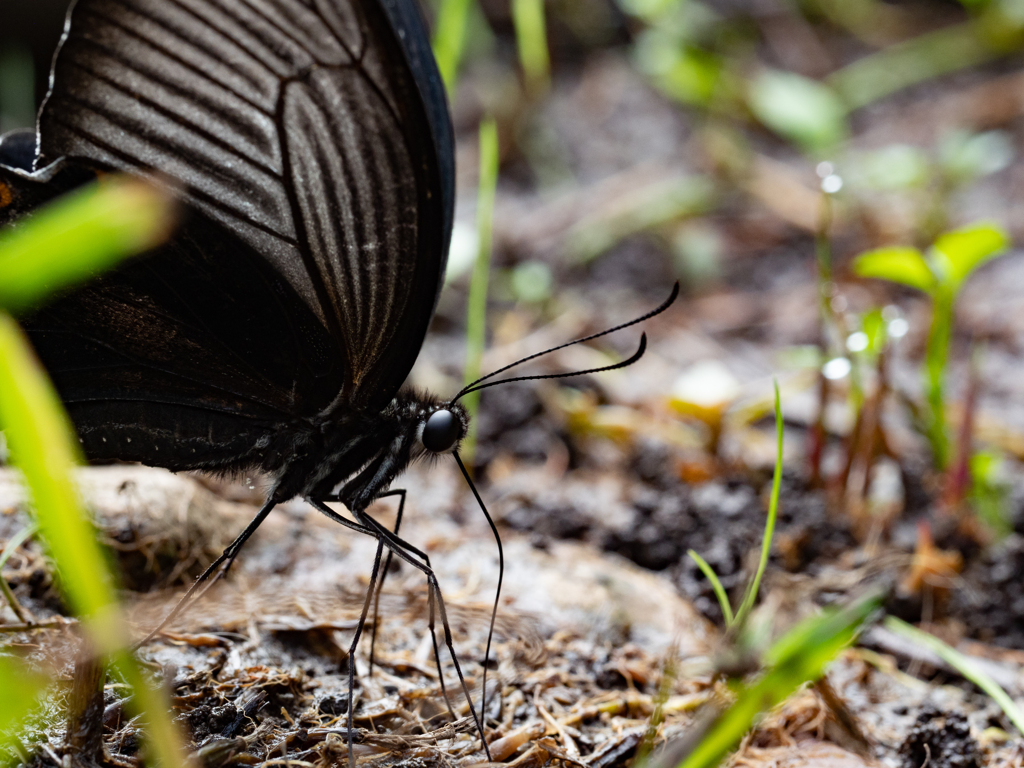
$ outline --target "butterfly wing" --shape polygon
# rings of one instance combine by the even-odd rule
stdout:
[[[79,0],[72,11],[39,124],[41,163],[61,158],[166,178],[180,185],[189,204],[226,234],[225,248],[236,239],[284,280],[326,330],[343,372],[333,398],[319,407],[380,407],[394,395],[418,354],[441,284],[451,223],[452,133],[423,24],[411,0],[196,0]],[[307,383],[295,370],[292,389],[303,390]]]
[[[184,224],[172,242],[62,297],[25,319],[30,337],[56,385],[80,434],[86,454],[93,460],[134,460],[175,469],[204,468],[242,468],[262,463],[263,450],[283,427],[331,403],[345,370],[326,329],[287,282],[250,247],[228,236],[217,223],[198,215]]]

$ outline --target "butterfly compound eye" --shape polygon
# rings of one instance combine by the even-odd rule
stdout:
[[[429,451],[440,453],[450,450],[462,436],[463,428],[461,422],[454,413],[446,409],[440,409],[431,415],[424,426],[422,434],[422,444]]]

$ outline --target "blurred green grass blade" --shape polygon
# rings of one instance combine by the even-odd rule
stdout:
[[[522,67],[527,88],[530,93],[539,94],[548,88],[550,80],[550,59],[547,38],[545,18],[544,0],[512,0],[512,11],[520,63]]]
[[[95,614],[115,602],[113,582],[108,573],[107,564],[95,540],[95,530],[81,511],[78,496],[70,474],[73,467],[82,461],[72,437],[72,429],[48,378],[30,349],[23,334],[10,316],[0,314],[0,426],[4,429],[13,463],[23,472],[31,493],[40,530],[61,573],[61,585],[73,611],[82,616]]]
[[[773,645],[766,655],[766,661],[774,664],[760,679],[740,689],[733,705],[717,719],[694,750],[679,764],[679,768],[712,768],[720,763],[739,743],[761,714],[778,705],[805,683],[820,678],[829,662],[854,640],[862,626],[879,606],[880,597],[872,595],[841,611],[830,611],[803,621]]]
[[[884,621],[884,627],[915,643],[932,651],[996,702],[1020,733],[1024,735],[1024,714],[1001,686],[968,658],[935,636],[916,628],[893,616],[887,616]]]
[[[157,763],[165,768],[185,765],[184,753],[170,717],[170,706],[149,689],[134,659],[123,650],[129,641],[115,595],[115,582],[98,544],[94,528],[82,509],[70,472],[81,459],[70,424],[49,379],[34,356],[20,328],[10,316],[0,312],[0,426],[4,429],[12,460],[24,474],[33,502],[37,524],[60,575],[60,586],[73,611],[82,617],[96,652],[114,655],[125,678],[136,686],[133,704],[148,723],[147,737]]]
[[[493,214],[499,163],[499,150],[497,126],[493,119],[488,119],[479,126],[479,180],[477,210],[478,252],[472,274],[468,299],[467,320],[467,348],[464,380],[467,385],[479,378],[486,334],[486,313],[492,243]],[[476,431],[475,418],[479,402],[479,391],[463,397],[463,402],[471,420],[470,432],[463,443],[461,452],[467,464],[471,464],[475,447]]]
[[[783,467],[783,450],[784,426],[781,409],[780,393],[777,381],[774,381],[774,410],[776,422],[777,442],[777,453],[765,530],[763,536],[761,553],[756,573],[747,590],[740,606],[736,613],[735,621],[741,624],[752,609],[757,596],[770,554],[777,517]]]
[[[141,715],[145,725],[145,732],[149,754],[156,758],[156,763],[163,768],[198,768],[193,760],[186,756],[180,731],[172,718],[172,712],[167,693],[144,674],[141,667],[128,650],[120,650],[112,655],[112,663],[133,690],[133,696],[129,706],[132,711]]]
[[[457,80],[458,69],[464,52],[466,30],[469,11],[472,0],[442,0],[437,17],[433,48],[439,70],[449,95],[453,98]]]
[[[833,73],[825,80],[840,96],[851,110],[858,109],[895,92],[932,78],[977,65],[1001,55],[1004,51],[987,39],[977,21],[968,22],[939,29],[885,48],[878,52],[861,58]]]
[[[26,671],[26,662],[14,657],[0,657],[0,690],[6,693],[0,697],[0,749],[10,746],[16,733],[17,728],[36,705],[40,696],[50,682],[46,676]]]
[[[38,531],[37,524],[31,523],[18,531],[12,538],[5,542],[4,548],[0,553],[0,569],[1,571],[10,557],[18,548]]]
[[[54,291],[87,279],[112,266],[124,258],[159,244],[168,234],[172,221],[170,198],[167,193],[139,180],[117,177],[90,186],[67,196],[43,208],[22,223],[0,233],[0,307],[14,313],[38,303]]]

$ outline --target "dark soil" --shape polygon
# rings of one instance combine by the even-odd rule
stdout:
[[[927,707],[918,714],[915,723],[899,751],[903,768],[920,768],[927,765],[937,768],[980,768],[985,763],[978,743],[972,734],[966,716],[955,712],[942,713],[933,707]]]

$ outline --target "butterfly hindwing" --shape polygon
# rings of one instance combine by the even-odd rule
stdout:
[[[91,460],[117,459],[156,462],[173,469],[244,466],[254,461],[253,451],[283,426],[329,406],[344,380],[345,366],[324,327],[291,287],[257,253],[228,235],[218,223],[195,215],[169,244],[63,296],[23,319],[31,339],[60,391]]]

